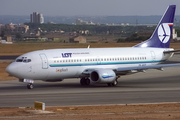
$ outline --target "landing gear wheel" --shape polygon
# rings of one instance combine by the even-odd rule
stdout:
[[[108,86],[112,86],[112,83],[108,83]]]
[[[27,86],[28,89],[33,89],[33,84],[31,83],[30,82]]]
[[[90,79],[88,78],[83,78],[80,80],[80,84],[84,86],[85,85],[90,85]]]
[[[80,80],[80,83],[83,87],[85,84],[85,78],[83,78]]]
[[[118,81],[116,80],[112,83],[108,83],[108,86],[117,86],[118,85]]]
[[[90,85],[90,79],[86,78],[88,79],[85,79],[85,85]]]
[[[112,84],[112,86],[117,86],[118,85],[118,81],[116,79]]]

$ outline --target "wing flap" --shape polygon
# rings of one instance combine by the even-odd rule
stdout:
[[[143,66],[131,67],[119,68],[117,69],[118,73],[120,71],[128,71],[137,70],[137,71],[149,69],[153,69],[164,70],[161,68],[167,67],[180,66],[180,63],[176,63],[178,64],[163,64],[148,66]]]

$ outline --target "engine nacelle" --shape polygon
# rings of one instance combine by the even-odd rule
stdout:
[[[110,83],[114,81],[115,81],[116,77],[116,75],[114,71],[110,69],[98,69],[100,70],[96,70],[92,72],[91,72],[90,76],[90,80],[95,83]]]

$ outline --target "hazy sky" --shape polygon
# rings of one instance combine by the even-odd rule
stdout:
[[[162,15],[166,9],[168,5],[172,5],[173,4],[177,5],[176,11],[176,15],[180,15],[180,0],[0,0],[0,15],[29,15],[33,12],[38,12],[44,14],[42,15],[59,16],[73,16],[77,15],[98,16],[102,16],[107,15],[111,16],[138,15]]]

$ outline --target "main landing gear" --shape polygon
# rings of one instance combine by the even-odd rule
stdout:
[[[111,83],[106,84],[109,86],[117,86],[118,84],[118,78],[121,76],[117,76],[115,81]]]
[[[81,78],[80,83],[81,85],[85,86],[86,84],[86,86],[90,85],[90,79],[88,78]]]
[[[82,86],[86,86],[90,85],[90,79],[88,78],[81,78],[80,83]],[[118,78],[121,76],[117,76],[115,80],[113,82],[109,83],[106,84],[109,86],[117,86],[118,84]]]
[[[29,89],[33,89],[33,85],[34,84],[30,83],[28,84],[27,85],[28,90]]]
[[[108,86],[117,86],[118,84],[117,78],[113,83],[108,83]]]

